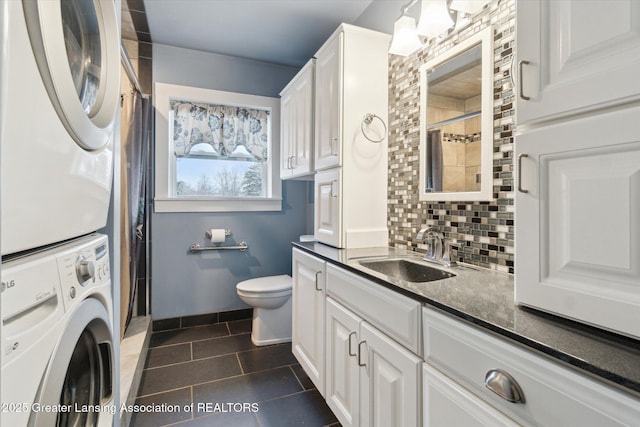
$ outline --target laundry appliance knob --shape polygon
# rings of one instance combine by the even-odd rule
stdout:
[[[95,267],[93,262],[87,259],[83,256],[79,256],[76,262],[76,274],[79,281],[84,286],[85,282],[95,277]]]

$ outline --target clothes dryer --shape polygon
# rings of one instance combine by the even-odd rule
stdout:
[[[0,34],[1,70],[0,110],[1,209],[2,230],[0,243],[2,255],[28,250],[90,233],[105,226],[108,211],[113,171],[113,139],[119,96],[120,66],[119,33],[116,9],[113,1],[81,0],[13,0],[0,2],[3,30]]]
[[[114,405],[115,356],[113,349],[113,314],[107,236],[93,234],[56,247],[11,260],[3,264],[1,275],[3,336],[2,341],[1,393],[2,409],[0,420],[2,426],[111,426],[118,413]]]

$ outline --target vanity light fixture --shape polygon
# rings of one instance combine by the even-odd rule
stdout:
[[[436,37],[454,26],[454,22],[449,12],[449,8],[447,6],[447,0],[421,0],[421,11],[419,23],[417,30],[418,34],[430,38]]]
[[[434,38],[448,31],[457,31],[465,27],[470,23],[469,16],[479,12],[490,0],[421,0],[421,9],[420,18],[417,28],[415,19],[407,14],[408,9],[416,4],[419,0],[412,0],[401,8],[402,13],[400,18],[394,23],[394,31],[389,51],[391,55],[408,56],[420,49],[422,44],[419,36]]]
[[[422,47],[422,45],[417,32],[415,19],[409,16],[405,15],[403,10],[403,14],[394,24],[394,32],[391,44],[389,49],[389,53],[394,55],[407,56],[415,52]]]

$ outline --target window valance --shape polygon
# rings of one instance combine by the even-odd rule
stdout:
[[[177,157],[188,157],[193,147],[198,144],[207,144],[213,150],[213,154],[221,158],[229,158],[238,156],[254,158],[259,161],[264,161],[268,159],[270,112],[266,110],[254,109],[234,106],[199,103],[177,100],[170,100],[170,110],[173,115],[173,151]]]

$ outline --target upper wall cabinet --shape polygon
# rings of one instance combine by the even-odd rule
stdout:
[[[307,175],[311,176],[313,172],[314,104],[314,89],[315,59],[311,59],[282,91],[280,94],[281,98],[281,179],[293,178]]]
[[[493,46],[492,27],[488,27],[420,67],[421,110],[419,198],[426,201],[470,201],[493,200],[493,178],[492,174],[493,148]]]
[[[343,165],[344,157],[362,154],[354,151],[359,149],[361,140],[368,143],[361,133],[363,119],[367,113],[376,114],[386,122],[388,114],[388,57],[389,35],[349,25],[343,24],[316,53],[315,126],[315,169],[319,170]],[[376,120],[368,130],[372,139],[386,139],[386,128]]]
[[[533,123],[640,98],[640,3],[636,0],[601,1],[567,0],[563,1],[542,0],[538,1],[521,1],[517,3],[518,93],[517,124]]]

